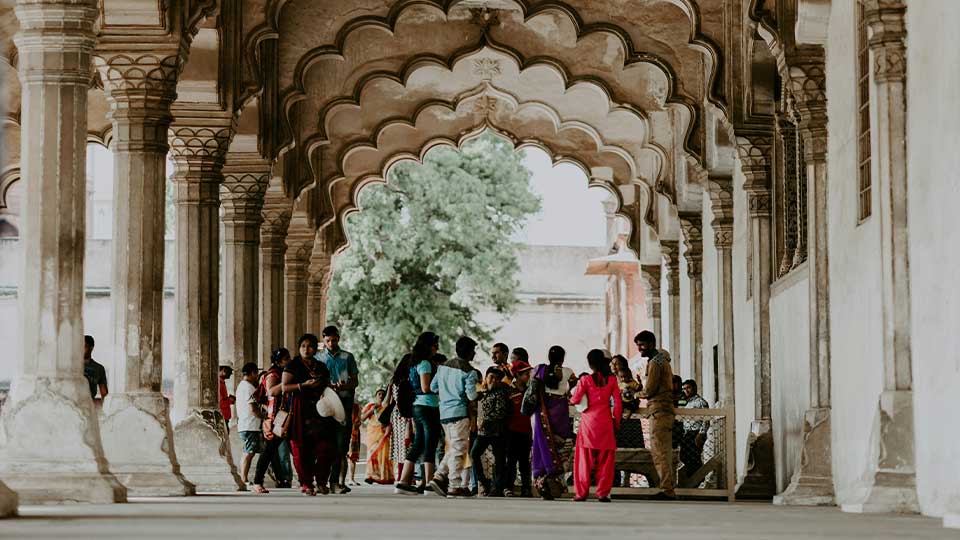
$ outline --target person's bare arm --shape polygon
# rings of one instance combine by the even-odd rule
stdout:
[[[99,386],[99,390],[101,399],[107,397],[108,393],[108,387],[106,383],[100,383]]]

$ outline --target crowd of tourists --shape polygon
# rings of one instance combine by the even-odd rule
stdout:
[[[243,448],[239,474],[255,493],[269,493],[264,484],[269,469],[277,487],[292,487],[291,457],[302,494],[350,493],[361,448],[361,428],[365,429],[367,452],[365,483],[393,485],[396,494],[417,495],[431,492],[444,497],[540,497],[549,501],[565,493],[571,476],[576,502],[585,500],[593,484],[600,502],[609,502],[611,490],[625,477],[616,467],[616,448],[644,448],[643,429],[620,429],[645,399],[649,419],[650,451],[660,490],[656,498],[675,499],[673,449],[679,447],[683,467],[695,471],[702,465],[701,455],[709,424],[706,420],[675,421],[674,406],[707,408],[693,380],[681,381],[672,371],[669,354],[656,346],[656,336],[647,330],[634,337],[639,354],[635,361],[594,348],[586,356],[590,371],[577,375],[565,364],[566,352],[559,344],[548,348],[546,362],[533,366],[527,349],[495,343],[490,351],[493,364],[482,373],[474,367],[478,344],[468,336],[457,339],[453,359],[440,353],[438,334],[422,332],[409,353],[400,358],[386,387],[377,390],[374,399],[362,407],[354,399],[360,373],[354,355],[340,348],[339,329],[328,325],[319,338],[309,333],[300,337],[295,357],[282,346],[272,352],[269,368],[262,372],[254,361],[245,364],[233,395],[225,387],[234,369],[220,365],[220,410],[229,427],[232,407],[237,410],[236,426]],[[85,337],[85,371],[93,398],[107,395],[105,370],[92,359],[93,337]]]

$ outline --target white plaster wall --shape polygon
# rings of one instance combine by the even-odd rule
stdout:
[[[908,133],[909,229],[912,308],[912,334],[916,439],[917,483],[922,512],[932,515],[960,512],[960,417],[950,404],[960,386],[960,289],[956,277],[960,262],[956,216],[960,201],[960,154],[956,147],[960,134],[960,108],[957,101],[960,87],[960,49],[956,23],[960,18],[960,2],[911,1],[907,11],[908,51]]]
[[[687,266],[685,257],[681,257],[680,272],[681,276],[680,283],[680,300],[681,356],[675,369],[675,374],[679,375],[685,380],[693,377],[690,316],[690,280],[687,274]]]
[[[748,202],[743,187],[745,179],[741,172],[740,163],[737,159],[733,181],[734,185],[734,210],[735,214],[734,227],[733,266],[735,377],[737,474],[738,478],[744,474],[746,463],[746,443],[752,422],[755,418],[754,387],[753,311],[752,301],[748,300],[748,278],[749,226]]]
[[[807,265],[802,265],[772,285],[770,307],[772,416],[777,486],[777,491],[781,492],[787,487],[798,463],[802,445],[804,413],[809,407],[809,282]]]
[[[699,381],[702,395],[712,406],[720,399],[715,389],[716,373],[713,362],[714,354],[714,349],[718,344],[718,338],[719,332],[717,312],[718,308],[717,295],[717,255],[714,243],[714,233],[711,225],[713,218],[709,198],[704,196],[703,213],[703,236],[704,240],[703,271],[703,356],[704,375],[703,381]]]
[[[873,194],[873,216],[858,224],[857,101],[854,2],[834,2],[831,15],[827,53],[827,91],[829,126],[828,157],[828,199],[831,362],[831,378],[833,465],[837,504],[858,502],[875,460],[877,445],[870,443],[878,416],[878,401],[882,386],[882,344],[879,207],[876,189]],[[876,187],[876,160],[873,178]]]

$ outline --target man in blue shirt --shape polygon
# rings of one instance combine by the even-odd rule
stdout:
[[[346,414],[344,425],[339,425],[336,439],[337,451],[330,473],[331,492],[345,494],[351,491],[349,487],[340,484],[340,472],[349,450],[352,427],[352,417],[351,413],[358,381],[358,368],[353,353],[340,349],[339,344],[340,336],[338,328],[334,326],[328,326],[322,330],[322,338],[324,345],[324,349],[318,352],[317,358],[325,364],[330,373],[331,387],[339,396]]]
[[[469,450],[471,424],[468,407],[470,402],[478,399],[477,387],[479,380],[477,372],[470,363],[475,356],[476,342],[468,337],[461,337],[456,344],[457,357],[439,366],[431,384],[431,390],[439,395],[439,410],[441,423],[448,443],[448,448],[429,486],[440,496],[461,497],[470,496],[470,490],[460,485],[465,459]],[[448,493],[448,484],[451,488]]]

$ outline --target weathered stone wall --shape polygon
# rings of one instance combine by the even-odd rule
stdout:
[[[908,181],[909,185],[908,211],[912,307],[912,333],[916,443],[917,481],[922,512],[933,515],[960,514],[960,440],[960,417],[952,409],[951,400],[960,386],[960,291],[956,278],[960,262],[956,216],[960,203],[960,155],[956,147],[960,132],[960,111],[957,101],[960,79],[957,22],[960,18],[960,3],[911,1],[907,10]]]
[[[809,282],[807,265],[803,265],[777,281],[772,287],[770,305],[772,421],[773,425],[777,486],[777,491],[782,492],[789,483],[797,465],[803,440],[803,420],[805,411],[810,407],[808,391],[810,374],[809,363],[809,318],[805,316],[809,309]]]
[[[829,128],[828,158],[829,202],[828,214],[829,244],[831,376],[833,462],[837,505],[856,501],[876,459],[871,457],[878,421],[878,400],[883,385],[880,254],[880,214],[876,171],[874,177],[872,216],[858,224],[857,100],[856,55],[855,2],[833,2],[827,50],[827,93]],[[879,159],[874,155],[874,172]]]

